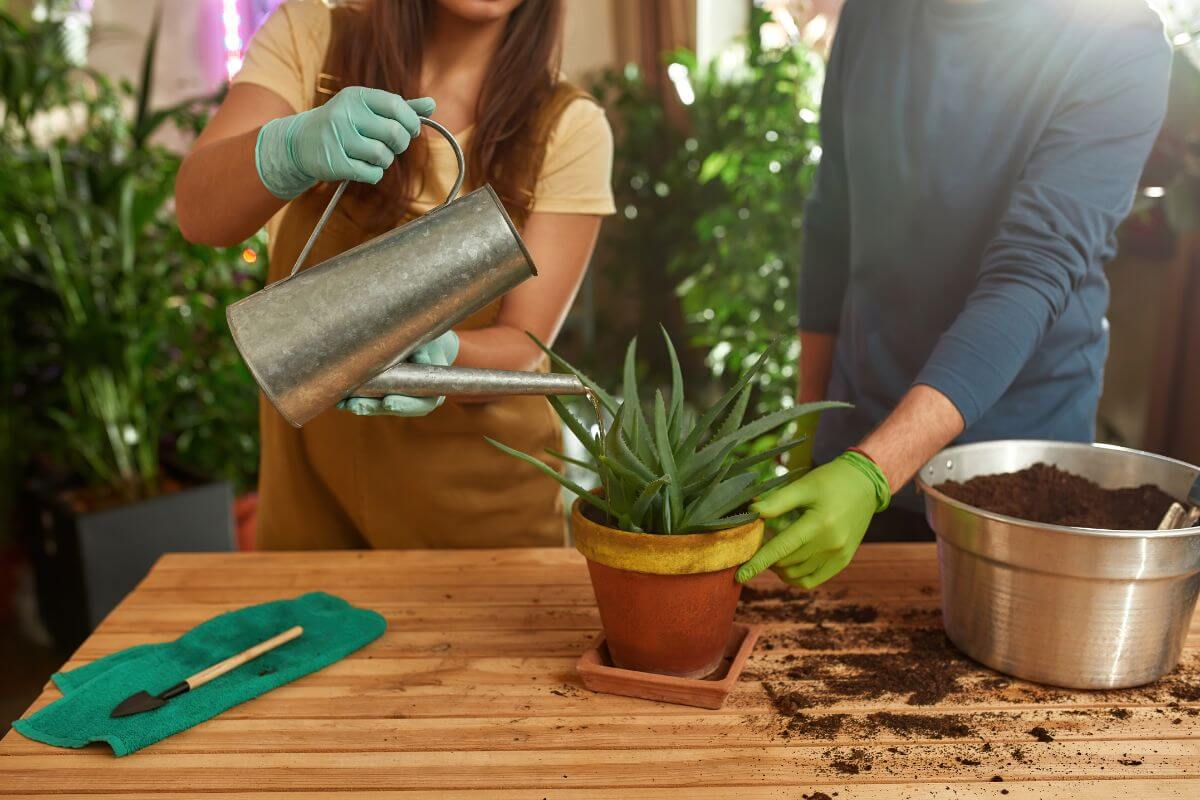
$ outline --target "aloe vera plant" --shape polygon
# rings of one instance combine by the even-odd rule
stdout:
[[[756,374],[764,363],[765,352],[716,403],[699,415],[684,403],[682,373],[673,342],[663,330],[673,377],[669,398],[656,391],[649,413],[642,406],[636,374],[636,337],[626,350],[621,400],[532,337],[557,365],[575,374],[592,393],[597,403],[613,417],[606,431],[601,416],[594,434],[558,397],[549,397],[552,407],[589,453],[589,460],[578,460],[550,450],[548,454],[596,473],[603,492],[591,493],[533,456],[488,438],[492,445],[540,469],[603,514],[607,524],[626,531],[659,534],[701,533],[725,529],[756,520],[757,514],[743,509],[755,496],[796,478],[804,470],[792,470],[763,482],[754,468],[799,444],[804,438],[792,439],[767,450],[740,459],[734,454],[739,445],[775,430],[800,417],[848,404],[825,402],[796,405],[744,422]]]

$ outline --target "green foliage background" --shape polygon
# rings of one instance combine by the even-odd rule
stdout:
[[[792,404],[797,356],[795,282],[800,265],[803,204],[820,154],[816,119],[824,62],[800,43],[781,48],[763,48],[757,31],[769,16],[756,8],[747,34],[731,52],[703,66],[689,50],[667,54],[666,61],[683,66],[695,97],[676,119],[635,68],[605,72],[592,88],[607,109],[616,134],[615,187],[618,215],[607,223],[601,245],[592,267],[606,321],[602,338],[589,353],[563,348],[607,386],[615,383],[624,341],[631,332],[646,338],[661,321],[692,349],[682,354],[691,388],[713,397],[722,381],[703,380],[741,374],[775,337],[784,336],[785,346],[772,349],[759,375],[755,404],[760,412]],[[668,364],[647,360],[641,366],[650,385],[666,385]],[[674,295],[676,307],[663,299]]]
[[[155,143],[155,135],[169,127],[198,131],[206,119],[199,103],[152,111],[149,102],[156,35],[151,37],[138,86],[110,81],[106,76],[74,66],[65,57],[62,26],[54,21],[21,24],[0,13],[0,90],[5,111],[0,123],[0,362],[5,398],[0,415],[2,468],[10,479],[30,468],[29,456],[38,454],[37,471],[65,476],[95,490],[132,499],[155,491],[164,456],[198,476],[228,478],[240,487],[252,486],[257,466],[256,391],[229,338],[224,319],[224,306],[260,286],[265,253],[262,240],[246,243],[258,258],[252,267],[242,256],[243,247],[220,249],[191,245],[179,234],[171,204],[180,155]],[[60,134],[44,134],[47,114],[68,120]]]

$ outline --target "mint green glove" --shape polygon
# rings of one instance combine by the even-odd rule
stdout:
[[[769,566],[787,583],[809,589],[813,588],[837,574],[850,562],[860,543],[874,514],[887,508],[891,497],[888,481],[875,463],[857,452],[847,452],[756,501],[749,507],[765,518],[774,518],[798,508],[804,509],[802,516],[794,523],[765,543],[753,557],[739,568],[736,579],[743,584]]]
[[[323,105],[298,114],[273,120],[262,127],[256,142],[255,161],[258,174],[265,187],[278,198],[290,201],[320,181],[352,180],[374,184],[382,178],[384,171],[420,132],[419,116],[428,117],[436,109],[432,98],[418,98],[407,102],[399,95],[377,89],[353,86],[341,90]]]
[[[444,402],[445,397],[412,397],[401,395],[386,395],[381,398],[353,397],[346,398],[337,404],[338,408],[361,416],[380,415],[389,415],[407,417],[420,417],[429,414]],[[413,353],[408,359],[411,363],[447,366],[452,364],[457,356],[459,347],[458,336],[452,331],[448,331]]]

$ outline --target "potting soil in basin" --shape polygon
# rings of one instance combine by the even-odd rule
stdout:
[[[964,482],[948,481],[934,487],[951,498],[988,511],[1039,523],[1113,530],[1154,530],[1173,501],[1172,497],[1152,484],[1107,490],[1090,480],[1044,463],[1039,463],[1017,472],[978,476]]]

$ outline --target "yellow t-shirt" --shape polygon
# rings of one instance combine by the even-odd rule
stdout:
[[[543,167],[535,187],[532,211],[543,212],[605,215],[616,212],[610,183],[613,154],[612,133],[602,108],[584,97],[567,105],[548,141]],[[271,15],[249,43],[242,68],[233,79],[233,83],[250,83],[268,88],[283,98],[297,113],[310,109],[331,36],[331,8],[322,0],[288,0]],[[422,191],[413,206],[420,212],[442,203],[458,172],[455,157],[447,141],[428,127],[421,134],[429,137],[429,164]],[[454,134],[464,149],[472,131],[470,127]],[[272,235],[280,214],[267,227]]]

